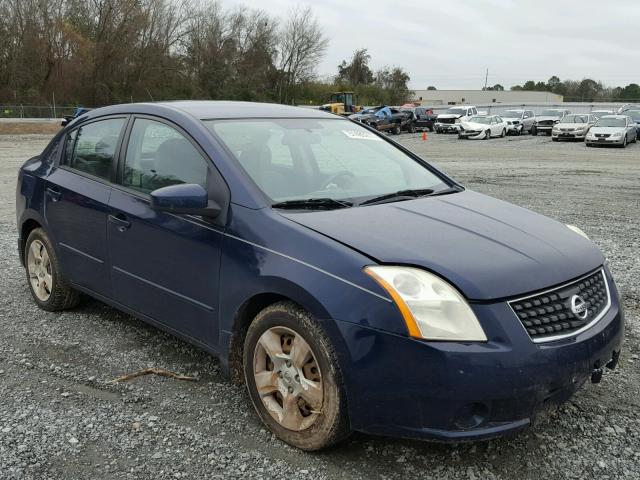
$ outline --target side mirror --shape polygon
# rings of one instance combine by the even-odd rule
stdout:
[[[220,214],[221,208],[215,201],[209,200],[207,192],[201,185],[195,184],[176,184],[155,190],[150,194],[151,200],[151,207],[156,210],[177,214],[185,214],[196,215],[215,218]]]

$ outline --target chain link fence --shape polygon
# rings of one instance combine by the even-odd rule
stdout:
[[[22,118],[26,119],[41,118],[59,119],[66,115],[73,115],[76,110],[77,106],[38,105],[8,105],[0,104],[0,118],[5,118],[18,119]]]

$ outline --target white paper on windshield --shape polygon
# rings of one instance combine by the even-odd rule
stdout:
[[[365,130],[343,130],[342,132],[348,137],[353,139],[366,140],[371,140],[380,141],[382,139],[372,133]]]

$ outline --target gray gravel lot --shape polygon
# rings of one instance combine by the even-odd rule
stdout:
[[[530,430],[513,438],[454,446],[357,435],[329,451],[314,454],[302,453],[275,440],[259,423],[243,389],[227,383],[220,375],[217,360],[193,347],[98,302],[88,300],[73,311],[54,314],[39,310],[31,299],[16,252],[14,198],[16,170],[25,159],[40,152],[48,140],[47,135],[0,136],[0,292],[0,479],[169,478],[404,478],[471,479],[640,478],[640,331],[640,142],[623,149],[587,149],[582,143],[552,143],[550,138],[525,136],[485,141],[460,141],[454,136],[429,134],[426,143],[419,134],[397,137],[405,145],[430,160],[469,187],[582,227],[605,252],[620,288],[627,313],[627,338],[619,369],[607,374],[600,385],[586,385],[571,401]],[[196,383],[151,376],[142,377],[125,384],[109,384],[114,377],[146,367],[159,367],[199,377]]]

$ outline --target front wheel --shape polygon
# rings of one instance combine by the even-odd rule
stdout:
[[[243,362],[246,385],[253,404],[261,420],[278,438],[298,448],[310,451],[325,448],[343,439],[350,433],[346,402],[336,355],[328,338],[316,321],[305,311],[291,302],[279,302],[265,309],[258,314],[248,329],[244,345]]]
[[[29,233],[25,246],[24,260],[29,288],[34,299],[40,308],[49,311],[58,311],[74,307],[79,303],[80,293],[72,288],[62,275],[58,260],[52,244],[45,231],[39,227]]]
[[[558,138],[552,138],[552,141],[557,142],[558,140]]]
[[[401,132],[401,128],[400,124],[395,123],[393,127],[392,132],[395,135],[399,135]]]
[[[411,124],[409,127],[409,132],[413,134],[415,134],[417,130],[415,124]]]
[[[531,135],[536,136],[537,136],[537,128],[535,125],[531,127]]]
[[[491,130],[487,130],[485,133],[484,141],[485,140],[487,140],[491,138]]]
[[[501,137],[504,138],[506,135],[506,129],[503,129],[501,133]]]
[[[622,142],[621,148],[626,148],[627,144],[627,136],[625,135],[623,139],[623,144]]]

